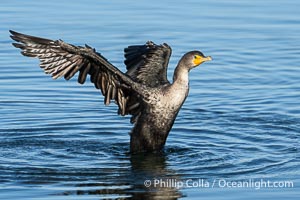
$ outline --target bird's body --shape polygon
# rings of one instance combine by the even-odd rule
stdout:
[[[167,136],[173,125],[175,119],[178,113],[188,94],[188,87],[180,87],[175,84],[165,84],[167,85],[157,88],[153,89],[154,91],[149,95],[149,99],[141,106],[142,108],[141,114],[138,119],[136,124],[133,129],[131,135],[131,150],[135,152],[137,151],[141,151],[145,148],[151,151],[160,150],[164,145],[166,141]]]
[[[189,81],[188,74],[191,69],[208,60],[212,57],[205,57],[200,51],[192,51],[185,54],[179,62],[175,70],[172,84],[167,79],[167,67],[171,53],[171,49],[167,44],[157,45],[152,42],[148,42],[144,45],[136,45],[125,48],[125,63],[127,68],[127,72],[123,73],[106,60],[105,58],[89,46],[81,47],[68,44],[59,39],[55,41],[26,35],[12,31],[10,31],[14,40],[19,43],[12,43],[16,47],[22,49],[22,54],[31,57],[38,57],[40,60],[40,66],[55,79],[62,76],[67,80],[73,77],[79,71],[78,82],[82,84],[85,82],[87,75],[90,75],[92,84],[93,82],[96,88],[101,90],[104,97],[104,101],[107,106],[113,99],[119,108],[119,114],[123,115],[132,114],[131,122],[134,126],[131,132],[130,147],[132,153],[144,151],[158,151],[163,148],[176,117],[188,94],[189,88]]]

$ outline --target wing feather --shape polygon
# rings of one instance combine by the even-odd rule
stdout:
[[[67,80],[71,79],[79,71],[78,82],[82,84],[86,81],[86,77],[90,74],[91,81],[98,90],[99,88],[105,97],[104,102],[107,106],[114,99],[119,107],[119,113],[123,115],[128,114],[127,105],[128,99],[133,95],[139,95],[143,96],[143,91],[141,88],[140,84],[134,81],[127,75],[123,73],[106,60],[103,56],[87,45],[84,47],[76,46],[66,43],[61,40],[51,40],[22,34],[14,31],[10,31],[12,39],[18,43],[13,43],[13,46],[21,49],[21,53],[25,56],[39,58],[40,62],[40,66],[47,74],[51,74],[54,79],[61,77],[63,77]]]
[[[169,83],[167,79],[167,68],[171,54],[171,48],[165,43],[161,45],[157,45],[150,41],[143,45],[136,45],[130,46],[124,49],[125,60],[124,62],[127,67],[127,73],[133,80],[151,87],[156,87],[164,84]]]

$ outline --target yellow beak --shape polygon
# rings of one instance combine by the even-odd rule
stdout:
[[[212,57],[210,56],[206,56],[208,57],[204,57],[203,61],[204,59],[204,63],[206,61],[211,61],[212,59]]]
[[[202,63],[207,61],[211,61],[212,59],[212,57],[210,56],[204,57],[200,56],[196,56],[196,58],[194,58],[193,62],[195,65],[196,66],[201,64]]]

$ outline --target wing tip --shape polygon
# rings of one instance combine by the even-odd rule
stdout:
[[[10,38],[15,41],[21,43],[26,44],[28,41],[30,37],[30,36],[24,34],[11,30],[8,31],[11,33]],[[14,45],[14,44],[12,45],[18,48],[20,48]]]
[[[49,39],[33,36],[17,32],[13,30],[9,30],[10,34],[11,33],[10,37],[14,40],[18,42],[26,44],[29,43],[42,44],[47,45],[53,43],[54,41]]]
[[[14,40],[19,42],[19,39],[26,36],[26,35],[20,33],[12,30],[9,30],[10,34],[11,34],[10,37]]]
[[[24,45],[19,43],[12,43],[13,46],[17,48],[24,49]]]
[[[9,30],[10,34],[14,35],[18,34],[18,32],[11,30]]]
[[[11,33],[10,38],[17,42],[21,42],[18,36],[19,34],[19,33],[12,30],[10,30],[9,29],[10,35]],[[15,47],[14,43],[13,44]]]

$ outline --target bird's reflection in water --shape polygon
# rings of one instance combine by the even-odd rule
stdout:
[[[164,153],[151,153],[149,154],[144,154],[132,155],[130,159],[132,168],[132,181],[133,189],[140,191],[140,192],[135,191],[132,195],[132,199],[176,199],[183,196],[179,190],[177,183],[180,182],[180,176],[173,170],[168,168],[166,162],[167,155]]]
[[[126,164],[126,167],[121,170],[119,169],[108,169],[108,168],[93,172],[93,176],[90,172],[86,175],[91,176],[92,182],[86,183],[76,184],[77,191],[65,191],[62,195],[95,195],[101,198],[103,197],[109,199],[113,198],[122,199],[177,199],[183,196],[176,184],[175,181],[180,182],[180,176],[173,170],[168,168],[167,161],[167,154],[163,153],[149,153],[145,154],[128,155],[125,159],[131,162]]]

